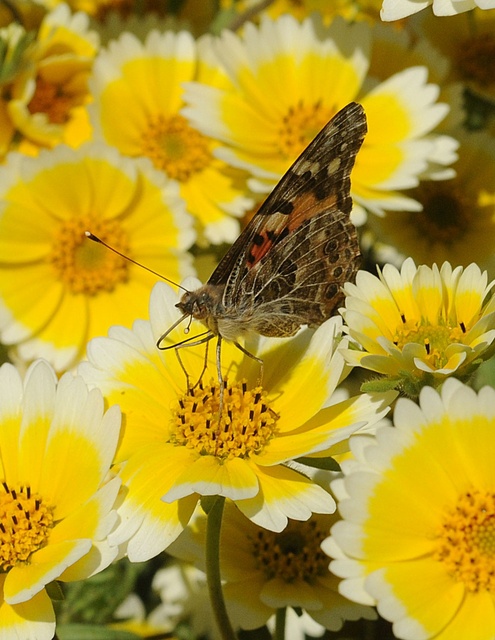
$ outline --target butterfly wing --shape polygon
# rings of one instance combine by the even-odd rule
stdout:
[[[228,321],[237,323],[264,335],[291,335],[303,324],[318,325],[331,316],[341,301],[341,288],[345,281],[352,280],[359,266],[359,247],[355,229],[349,218],[352,205],[350,194],[350,172],[367,130],[364,110],[359,104],[351,103],[344,108],[327,124],[285,174],[215,270],[207,284],[224,285],[223,304]]]

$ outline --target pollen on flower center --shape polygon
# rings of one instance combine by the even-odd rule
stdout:
[[[200,133],[189,125],[184,117],[180,115],[174,115],[167,118],[161,115],[149,120],[147,129],[142,136],[142,154],[150,158],[157,168],[165,171],[168,176],[181,182],[185,182],[194,174],[202,170],[209,165],[212,159],[207,139]]]
[[[6,571],[19,563],[25,563],[29,561],[30,555],[46,543],[53,525],[53,509],[44,503],[40,495],[31,492],[30,487],[19,487],[15,489],[8,486],[6,482],[2,482],[3,489],[0,493],[0,566],[2,571]]]
[[[290,521],[287,527],[280,534],[266,530],[259,530],[255,538],[251,539],[252,547],[251,553],[256,560],[258,568],[263,571],[266,579],[278,578],[288,583],[301,580],[311,583],[320,575],[325,575],[328,571],[328,558],[321,549],[321,543],[328,535],[328,527],[323,527],[317,519],[313,518],[305,522]]]
[[[474,490],[459,497],[456,506],[446,515],[436,538],[437,546],[434,558],[443,563],[451,576],[464,583],[467,589],[472,592],[486,590],[495,593],[495,493]]]
[[[424,360],[436,369],[443,367],[449,361],[445,354],[447,348],[450,344],[463,342],[463,333],[466,331],[460,326],[452,327],[448,325],[438,325],[420,324],[415,321],[404,321],[397,329],[393,339],[394,344],[401,350],[407,343],[416,343],[424,346]]]
[[[280,152],[283,156],[289,159],[294,159],[313,139],[321,129],[328,121],[332,115],[318,102],[312,105],[304,105],[301,101],[298,105],[290,108],[287,114],[283,118],[278,138],[277,137]]]
[[[489,33],[485,33],[466,41],[460,45],[458,63],[460,69],[465,78],[476,81],[482,86],[488,86],[495,82],[495,75],[493,67],[493,61],[495,57],[495,37]]]
[[[56,272],[58,278],[75,294],[95,295],[102,291],[112,291],[118,284],[127,280],[129,265],[127,261],[104,247],[89,240],[84,234],[87,229],[125,255],[129,255],[129,248],[125,232],[116,220],[98,220],[90,216],[86,216],[63,221],[54,234],[50,261]]]
[[[220,389],[218,383],[212,382],[207,388],[200,384],[179,399],[179,406],[176,412],[175,428],[172,429],[171,443],[195,449],[202,455],[214,455],[221,458],[246,457],[260,452],[275,433],[277,416],[268,406],[262,386],[249,390],[245,381],[231,384],[225,380],[222,415],[219,420],[220,398]]]

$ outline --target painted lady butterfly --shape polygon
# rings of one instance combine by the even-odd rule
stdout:
[[[188,317],[201,321],[208,329],[192,343],[191,338],[179,344],[198,344],[217,336],[217,361],[219,381],[223,382],[220,366],[220,351],[222,338],[231,341],[246,354],[252,356],[236,341],[251,331],[266,336],[286,337],[294,335],[301,325],[317,326],[333,315],[342,301],[342,284],[353,279],[361,261],[356,231],[350,219],[352,204],[350,193],[350,174],[367,130],[366,117],[361,105],[351,102],[331,120],[308,146],[283,177],[216,268],[206,284],[194,291],[186,292],[176,306],[183,314],[179,321],[161,337],[158,346],[172,329]]]

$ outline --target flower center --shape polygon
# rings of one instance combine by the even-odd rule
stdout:
[[[31,554],[40,548],[46,543],[53,525],[53,509],[44,503],[40,495],[32,493],[29,487],[10,488],[5,481],[1,483],[5,492],[0,492],[0,570],[5,571],[20,563],[27,563]]]
[[[443,563],[450,575],[458,581],[463,582],[468,590],[472,592],[477,592],[481,590],[495,592],[495,493],[474,490],[460,497],[454,509],[446,515],[437,537],[437,548],[435,552],[435,558]]]
[[[449,345],[455,343],[462,343],[464,334],[466,331],[464,325],[453,327],[449,325],[425,325],[421,324],[416,321],[406,321],[404,317],[403,322],[397,329],[393,341],[396,346],[401,349],[408,343],[416,343],[424,346],[425,352],[425,360],[432,368],[437,369],[442,368],[448,361],[445,352]]]
[[[70,110],[74,107],[82,104],[82,95],[72,95],[66,92],[63,86],[49,82],[38,76],[36,82],[36,86],[34,95],[29,103],[28,108],[31,114],[40,113],[45,113],[50,122],[54,124],[65,124],[68,120]]]
[[[468,198],[450,184],[448,192],[441,183],[431,182],[423,185],[418,199],[423,203],[423,211],[415,212],[414,224],[418,234],[429,239],[431,243],[442,243],[446,244],[454,242],[465,236],[469,228],[470,222],[467,213],[473,209],[473,203],[469,202]]]
[[[100,238],[125,255],[129,255],[129,248],[126,235],[119,223],[114,220],[98,220],[89,215],[62,222],[54,236],[50,260],[59,279],[75,294],[95,295],[102,291],[110,292],[120,283],[127,281],[129,265],[127,261],[101,245],[91,241],[85,236],[85,231],[89,230]]]
[[[180,398],[174,427],[171,437],[172,443],[197,450],[202,455],[213,455],[225,459],[236,457],[244,458],[259,453],[275,433],[277,416],[269,407],[266,401],[266,393],[259,387],[249,390],[245,381],[232,384],[224,380],[224,389],[222,413],[219,420],[220,402],[219,384],[212,381],[209,387],[205,388],[200,384]]]
[[[300,153],[313,139],[328,121],[332,115],[317,102],[313,105],[304,105],[301,101],[298,105],[291,107],[286,115],[284,116],[278,137],[278,142],[279,150],[283,157],[290,159],[297,157]]]
[[[493,62],[495,58],[495,36],[490,33],[485,33],[467,40],[459,46],[458,68],[464,77],[472,81],[474,79],[480,86],[487,87],[495,82],[495,74]]]
[[[251,540],[252,547],[251,552],[259,569],[264,573],[266,579],[278,578],[289,583],[301,580],[312,584],[318,576],[328,574],[328,558],[321,549],[321,542],[328,536],[329,528],[328,519],[313,517],[306,522],[290,521],[282,533],[277,533],[262,529]]]
[[[156,167],[166,172],[168,176],[181,182],[186,182],[194,174],[199,172],[209,165],[212,159],[207,138],[189,125],[184,117],[180,115],[174,115],[167,118],[160,115],[148,121],[148,128],[142,137],[142,154],[150,158]]]

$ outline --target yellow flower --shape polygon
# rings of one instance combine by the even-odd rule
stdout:
[[[364,271],[357,272],[356,284],[345,284],[346,299],[343,314],[350,335],[362,348],[342,350],[347,362],[385,375],[392,386],[400,388],[408,394],[415,395],[424,384],[438,385],[451,375],[461,377],[470,375],[480,362],[492,354],[491,346],[495,338],[495,298],[486,299],[494,283],[487,286],[487,274],[473,263],[465,269],[457,266],[454,270],[447,261],[440,269],[434,264],[432,268],[422,265],[417,269],[412,259],[407,258],[399,271],[388,263],[378,277]]]
[[[286,463],[292,459],[303,457],[326,457],[340,450],[351,433],[368,421],[373,425],[385,412],[395,393],[372,397],[363,395],[329,406],[330,398],[343,373],[343,359],[336,349],[336,337],[340,332],[340,319],[333,318],[315,331],[305,330],[290,339],[260,339],[258,349],[249,343],[246,347],[264,361],[264,372],[261,384],[259,364],[229,343],[223,342],[222,367],[226,382],[222,415],[219,417],[219,387],[215,358],[210,356],[205,363],[204,350],[196,347],[179,350],[181,365],[173,348],[159,352],[156,345],[164,331],[178,320],[177,298],[167,285],[159,282],[153,289],[150,304],[150,322],[136,323],[132,331],[119,327],[111,329],[108,338],[97,338],[87,346],[90,363],[82,363],[79,370],[87,381],[98,386],[111,404],[117,397],[126,418],[126,427],[117,458],[122,467],[120,473],[128,492],[121,508],[122,524],[115,533],[114,543],[129,541],[127,550],[130,560],[139,561],[156,555],[175,539],[187,524],[200,496],[217,495],[232,499],[243,513],[254,522],[270,530],[281,531],[289,519],[306,520],[313,513],[331,513],[335,508],[327,492]],[[162,344],[171,347],[183,338],[182,330],[178,327]],[[201,331],[199,324],[193,322],[191,336]],[[187,388],[185,370],[192,387]]]
[[[455,165],[456,175],[450,180],[422,182],[411,194],[424,208],[417,212],[396,212],[381,218],[375,216],[367,221],[373,237],[373,248],[383,254],[387,249],[376,244],[392,245],[403,257],[410,256],[418,263],[428,264],[445,262],[466,266],[472,262],[487,270],[490,277],[495,277],[495,258],[493,249],[495,245],[495,139],[486,132],[469,134],[459,131],[456,136],[460,142],[459,159]]]
[[[230,502],[226,502],[222,520],[220,548],[220,563],[224,594],[229,615],[234,625],[243,629],[255,629],[263,626],[280,609],[293,608],[305,610],[313,620],[332,631],[340,630],[345,620],[356,620],[360,618],[375,619],[375,614],[371,608],[355,605],[338,593],[338,579],[328,571],[328,557],[321,551],[321,542],[328,537],[331,525],[337,520],[335,515],[314,515],[305,522],[290,520],[282,532],[269,531],[251,522]],[[194,521],[166,551],[172,555],[184,559],[205,570],[206,518],[201,511]]]
[[[67,581],[80,580],[101,571],[115,559],[118,549],[107,544],[107,536],[116,523],[117,515],[113,508],[120,486],[118,478],[107,479],[118,441],[120,429],[120,411],[114,406],[104,414],[103,401],[100,391],[89,391],[81,379],[66,373],[58,383],[54,372],[44,361],[38,361],[28,370],[24,382],[11,364],[4,364],[0,369],[0,553],[0,626],[4,638],[32,638],[48,640],[54,636],[55,618],[51,602],[45,587],[55,580]]]
[[[34,153],[39,145],[51,147],[62,141],[75,146],[90,138],[89,123],[84,118],[83,106],[89,101],[87,81],[99,44],[98,35],[89,29],[89,17],[82,13],[71,14],[67,5],[61,4],[44,18],[39,30],[32,53],[29,67],[15,78],[10,91],[11,97],[6,106],[14,127],[35,147],[27,145],[27,152]]]
[[[194,237],[176,185],[146,163],[121,157],[116,150],[100,144],[91,144],[75,150],[62,146],[33,158],[11,153],[6,165],[0,168],[0,336],[5,345],[16,345],[20,357],[25,361],[44,356],[59,370],[72,366],[84,353],[86,342],[92,337],[105,334],[112,324],[121,323],[130,325],[135,318],[146,315],[150,288],[158,278],[87,239],[84,234],[88,229],[128,256],[177,281],[189,272],[188,260],[180,251],[189,247]]]
[[[244,196],[245,184],[242,173],[231,168],[214,156],[215,143],[194,129],[180,113],[183,103],[183,82],[195,79],[204,79],[217,84],[223,82],[223,76],[204,58],[190,33],[169,31],[162,34],[155,30],[149,33],[144,44],[127,31],[100,53],[95,63],[91,86],[95,101],[90,108],[95,135],[116,147],[126,156],[150,158],[154,165],[180,183],[180,191],[188,209],[197,219],[201,231],[210,243],[233,242],[239,233],[239,224],[235,217],[243,214],[252,203]]]
[[[395,427],[380,427],[375,436],[357,436],[350,440],[355,459],[343,464],[344,477],[331,485],[339,500],[339,507],[343,520],[333,525],[331,538],[322,543],[324,550],[335,559],[329,568],[343,579],[340,592],[351,600],[364,604],[376,604],[381,615],[392,622],[395,637],[410,640],[451,640],[464,639],[491,640],[495,635],[494,575],[495,502],[493,452],[495,425],[495,389],[486,386],[478,394],[457,380],[448,379],[439,393],[431,388],[422,389],[419,406],[407,399],[399,399],[394,416]]]
[[[188,84],[185,96],[187,106],[183,112],[199,130],[223,142],[216,154],[235,166],[250,171],[255,178],[249,184],[255,191],[266,191],[272,187],[297,156],[338,110],[353,100],[361,102],[367,114],[369,132],[357,159],[352,176],[352,193],[356,212],[359,205],[379,214],[386,209],[418,210],[419,204],[396,191],[418,185],[418,175],[428,176],[428,162],[434,157],[438,161],[432,130],[448,112],[447,105],[436,103],[439,88],[426,82],[427,72],[422,66],[406,69],[379,83],[367,77],[372,43],[372,29],[364,22],[352,24],[336,18],[328,28],[321,25],[316,16],[299,23],[292,16],[283,16],[277,20],[263,19],[259,27],[247,23],[242,37],[227,31],[211,43],[212,52],[227,72],[232,84],[221,89],[196,82]],[[445,162],[452,162],[451,153]]]

